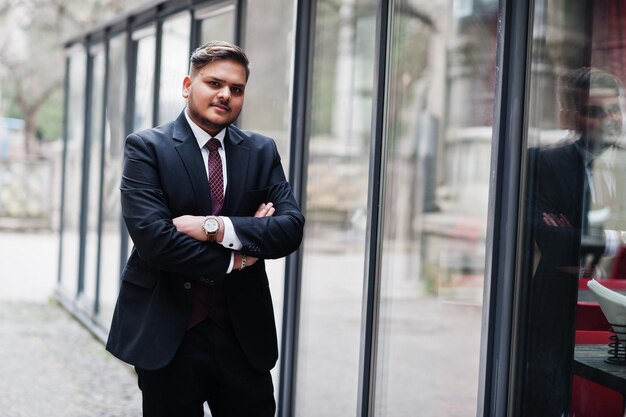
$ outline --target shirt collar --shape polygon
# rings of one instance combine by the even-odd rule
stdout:
[[[603,150],[598,156],[586,148],[581,140],[575,142],[577,148],[581,154],[586,167],[590,166],[592,162],[596,161],[600,161],[608,166],[612,166],[614,163],[616,150],[616,146],[612,145]]]
[[[185,109],[184,114],[191,128],[199,147],[199,148],[203,148],[212,137],[212,136],[205,131],[196,124],[192,120],[189,116],[187,107]],[[223,149],[224,149],[224,140],[226,132],[226,128],[223,128],[218,134],[213,137],[219,140]]]

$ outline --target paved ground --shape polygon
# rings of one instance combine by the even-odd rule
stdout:
[[[141,415],[140,409],[141,403],[133,370],[109,355],[94,337],[51,298],[55,283],[57,256],[56,242],[57,236],[53,234],[24,235],[0,233],[0,361],[0,417],[137,417]]]
[[[58,246],[58,236],[53,233],[28,234],[0,233],[0,405],[0,417],[137,417],[141,416],[139,393],[132,370],[109,355],[98,341],[51,298],[56,285]],[[382,300],[381,311],[379,359],[376,414],[393,416],[415,416],[417,411],[431,417],[465,417],[475,415],[481,316],[480,308],[444,302],[435,297],[421,297],[407,286],[412,282],[405,279],[409,263],[399,258],[393,261],[395,281],[385,283],[390,298]],[[356,414],[361,314],[361,277],[343,272],[362,269],[362,259],[359,255],[347,256],[320,252],[306,257],[301,317],[300,344],[297,380],[297,417],[342,417]]]
[[[105,352],[102,345],[62,308],[54,303],[2,301],[0,305],[0,357],[3,361],[0,371],[0,416],[5,417],[132,417],[140,416],[140,400],[132,369],[122,364]]]

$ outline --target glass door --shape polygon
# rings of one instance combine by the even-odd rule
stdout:
[[[517,401],[517,415],[623,416],[623,369],[618,366],[625,364],[623,338],[614,346],[611,337],[617,333],[621,337],[626,321],[620,312],[626,308],[607,301],[607,297],[617,300],[626,287],[625,253],[626,209],[626,154],[624,137],[626,54],[626,3],[622,0],[598,0],[552,1],[535,2],[533,22],[531,72],[529,93],[526,166],[525,223],[523,248],[524,260],[522,280],[522,316],[525,321],[521,338],[521,394]],[[609,354],[610,346],[618,347],[616,356]]]

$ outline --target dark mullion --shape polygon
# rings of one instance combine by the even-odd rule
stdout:
[[[106,159],[105,157],[106,135],[106,120],[108,100],[109,68],[110,42],[110,37],[106,36],[104,43],[104,68],[103,91],[101,116],[100,147],[100,170],[99,174],[100,178],[98,188],[98,216],[97,231],[96,272],[95,295],[93,310],[94,317],[97,317],[100,311],[100,295],[101,273],[101,261],[102,241],[103,219],[104,215],[103,206],[105,166]]]
[[[60,210],[59,215],[59,247],[57,273],[57,285],[61,285],[62,279],[62,275],[64,272],[62,268],[64,251],[63,238],[65,222],[64,215],[66,204],[65,200],[66,192],[67,160],[68,137],[69,133],[68,118],[70,80],[70,71],[71,57],[66,55],[65,62],[64,96],[63,107],[64,107],[63,118],[63,141],[61,183]]]
[[[127,93],[125,107],[125,135],[129,135],[133,130],[133,124],[135,108],[136,75],[137,65],[137,51],[138,43],[132,39],[133,27],[133,21],[129,18],[127,29],[126,58],[126,67]],[[120,234],[121,238],[120,251],[120,259],[119,268],[121,277],[128,256],[129,240],[128,231],[122,218],[120,218]]]
[[[245,49],[244,41],[245,39],[245,18],[247,7],[247,0],[236,0],[235,3],[235,31],[234,36],[235,44]]]
[[[163,33],[163,26],[164,18],[160,15],[156,22],[156,35],[154,65],[154,74],[153,97],[153,104],[152,125],[155,126],[165,121],[159,120],[159,105],[160,83],[161,73],[162,51],[162,47],[163,43],[162,39]]]
[[[85,271],[85,261],[87,241],[87,230],[88,226],[87,222],[89,193],[90,168],[91,132],[91,113],[93,93],[93,57],[90,52],[88,45],[85,44],[86,60],[85,99],[83,118],[83,142],[82,163],[81,204],[79,219],[79,242],[78,269],[76,298],[84,291]]]
[[[375,377],[380,295],[380,273],[384,189],[384,170],[386,155],[386,122],[388,62],[390,35],[389,36],[391,14],[390,9],[390,0],[383,0],[378,3],[376,35],[377,42],[375,55],[376,61],[370,142],[370,162],[369,177],[367,246],[365,256],[365,274],[362,321],[357,413],[358,417],[374,416]]]
[[[494,112],[491,171],[495,173],[490,188],[485,268],[485,291],[483,311],[483,327],[481,345],[481,359],[477,416],[513,416],[517,380],[516,351],[519,347],[516,337],[524,312],[515,306],[520,301],[516,299],[519,263],[518,252],[520,235],[519,230],[523,220],[524,213],[520,206],[520,195],[522,188],[522,170],[525,152],[525,126],[529,69],[529,37],[532,30],[531,12],[534,0],[502,0],[500,6],[497,60],[497,79]]]

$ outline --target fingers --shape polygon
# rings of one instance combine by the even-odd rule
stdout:
[[[564,226],[568,227],[572,227],[572,226],[567,218],[567,217],[562,214],[561,213],[559,217],[560,219],[560,223]]]
[[[240,252],[235,252],[234,264],[234,268],[238,270],[244,269],[242,263],[242,256]],[[250,256],[246,256],[246,268],[251,266],[255,264],[258,260],[259,258],[254,257]]]
[[[270,217],[274,214],[275,210],[275,209],[272,202],[267,202],[269,203],[263,203],[260,205],[255,213],[254,217]]]
[[[191,216],[184,215],[182,216],[177,217],[173,219],[172,220],[172,221],[177,230],[180,231],[185,223],[186,218]]]
[[[547,213],[543,212],[542,215],[544,223],[549,226],[556,227],[572,227],[567,217],[561,213],[557,215],[553,213]]]
[[[549,226],[557,227],[558,225],[555,218],[553,214],[544,212],[543,215],[543,222]]]

